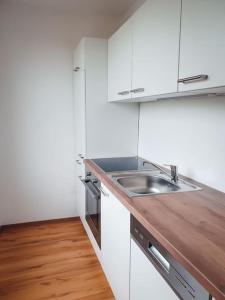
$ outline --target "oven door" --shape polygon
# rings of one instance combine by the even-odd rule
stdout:
[[[84,186],[85,184],[86,196],[86,215],[85,217],[88,224],[96,240],[96,241],[100,248],[101,248],[101,194],[96,184],[91,180],[87,179],[88,180],[83,180]]]

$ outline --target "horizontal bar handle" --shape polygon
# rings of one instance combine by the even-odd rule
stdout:
[[[82,184],[83,183],[85,187],[94,199],[98,199],[100,198],[100,194],[99,196],[95,191],[96,189],[95,187],[91,181],[86,179],[81,179]]]
[[[170,264],[161,254],[154,246],[150,244],[148,249],[150,254],[151,254],[152,258],[158,262],[162,267],[162,268],[168,272],[169,272],[170,266]]]
[[[185,83],[183,84],[187,83],[190,83],[194,81],[200,81],[207,80],[209,76],[204,74],[199,74],[201,75],[198,75],[190,77],[183,78],[178,80],[178,83]]]
[[[121,91],[123,92],[118,92],[118,95],[125,96],[123,95],[127,95],[131,92],[129,91]]]
[[[103,188],[102,187],[98,187],[99,191],[104,195],[102,196],[109,197],[109,194],[105,192]]]
[[[75,69],[74,67],[74,72],[78,72],[80,69],[80,67],[76,67]]]
[[[145,89],[143,88],[137,88],[139,89],[134,89],[129,92],[133,93],[141,93],[145,91]]]

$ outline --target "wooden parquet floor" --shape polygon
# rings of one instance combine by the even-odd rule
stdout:
[[[4,227],[0,235],[0,300],[48,300],[52,299],[59,300],[114,300],[113,295],[89,240],[79,219],[70,219],[32,224]]]

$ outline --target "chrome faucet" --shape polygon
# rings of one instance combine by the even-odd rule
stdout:
[[[152,165],[168,176],[170,176],[172,182],[177,183],[179,179],[178,176],[178,166],[174,165],[171,165],[165,164],[165,166],[170,167],[171,172],[170,173],[170,174],[164,169],[158,165],[152,162],[144,161],[143,162],[143,167],[145,164],[149,164]]]
[[[164,165],[170,167],[171,171],[171,180],[176,183],[178,182],[178,166],[174,165]]]

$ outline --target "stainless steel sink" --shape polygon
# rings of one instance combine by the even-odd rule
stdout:
[[[163,174],[154,172],[134,172],[136,173],[124,174],[111,174],[111,179],[124,191],[130,196],[135,196],[155,194],[161,194],[192,191],[200,190],[200,188],[196,186],[181,179],[176,183],[172,182],[169,177]]]
[[[158,176],[144,175],[138,175],[134,176],[129,176],[116,179],[118,183],[122,186],[128,190],[133,193],[140,194],[164,193],[178,191],[180,188],[176,185],[163,178]]]

